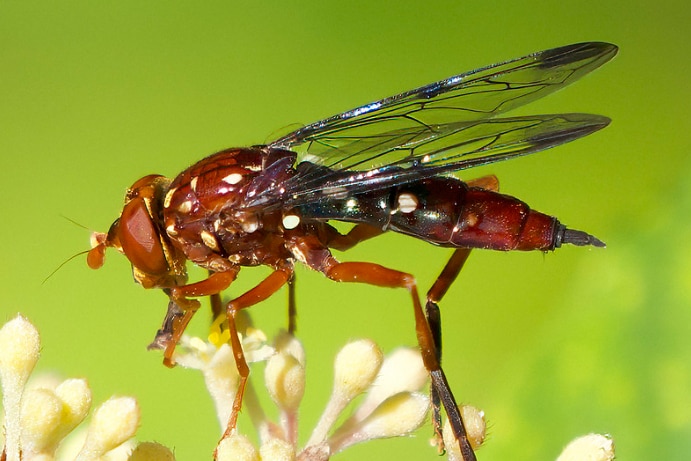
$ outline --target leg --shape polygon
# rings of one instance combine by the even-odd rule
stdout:
[[[433,394],[444,406],[455,436],[458,441],[464,461],[475,461],[476,458],[467,438],[465,428],[459,410],[439,362],[433,333],[422,310],[415,281],[412,275],[383,267],[372,263],[352,262],[339,263],[332,257],[330,263],[324,271],[325,275],[333,280],[341,282],[356,282],[385,287],[400,288],[406,288],[410,292],[413,303],[417,338],[421,350],[423,362],[430,373],[432,384]]]
[[[413,303],[416,333],[424,365],[430,374],[434,391],[445,408],[464,461],[476,461],[476,457],[469,443],[459,409],[455,401],[440,365],[437,355],[434,337],[420,303],[416,284],[412,275],[390,269],[373,263],[355,262],[339,263],[322,244],[325,240],[312,236],[305,236],[288,241],[286,246],[298,259],[313,269],[322,272],[330,279],[341,282],[358,282],[377,286],[408,289],[411,295]]]
[[[212,321],[216,320],[223,312],[223,307],[221,298],[220,293],[215,293],[210,295],[210,305],[212,312]],[[209,277],[214,273],[209,271]]]
[[[165,350],[171,342],[173,337],[180,326],[180,322],[185,314],[184,310],[173,301],[169,289],[163,289],[164,293],[169,297],[168,309],[163,321],[161,328],[157,332],[154,339],[147,349],[151,350],[156,349]]]
[[[326,227],[328,234],[325,239],[328,247],[341,251],[345,251],[353,247],[359,243],[382,234],[384,232],[382,229],[365,224],[357,224],[345,235],[340,234],[336,229],[330,226]]]
[[[237,418],[242,406],[242,400],[246,383],[249,373],[249,368],[246,361],[235,322],[236,314],[241,310],[263,301],[272,295],[290,280],[293,274],[292,268],[283,268],[275,271],[253,288],[239,297],[232,300],[227,304],[226,308],[231,345],[234,355],[240,379],[238,390],[235,396],[231,414],[224,433],[222,439],[230,435],[234,430],[237,422]]]
[[[150,349],[164,349],[164,365],[172,367],[176,364],[172,358],[177,343],[200,305],[199,301],[188,298],[208,295],[212,297],[212,309],[214,296],[220,300],[219,293],[227,288],[237,276],[238,269],[234,271],[212,273],[207,279],[191,284],[163,290],[170,297],[167,313],[162,326],[158,331],[154,340],[149,346]]]
[[[438,359],[441,363],[442,344],[441,337],[441,327],[440,314],[438,303],[446,293],[451,284],[455,281],[466,261],[470,253],[471,249],[456,249],[452,256],[433,285],[427,293],[427,298],[426,311],[432,332],[434,337],[438,355]],[[478,187],[489,190],[498,191],[499,185],[497,177],[493,175],[489,175],[467,181],[467,184],[472,187]]]
[[[295,296],[295,275],[294,273],[288,281],[288,330],[289,334],[294,335],[297,327],[296,320],[297,322],[297,316]]]
[[[478,187],[484,189],[490,190],[495,192],[499,190],[499,183],[498,178],[494,175],[490,175],[477,178],[465,181],[468,186],[473,187]]]
[[[442,336],[440,312],[438,303],[443,297],[452,283],[456,280],[470,253],[471,249],[456,249],[452,256],[427,294],[426,313],[437,351],[437,359],[441,364],[442,350]],[[433,423],[439,448],[443,451],[443,440],[441,436],[440,396],[437,390],[437,386],[431,386],[431,397],[433,409]],[[470,187],[477,187],[494,191],[498,191],[499,187],[497,176],[490,175],[466,181]]]
[[[451,284],[455,281],[470,253],[471,249],[456,249],[450,259],[433,285],[427,293],[426,312],[431,332],[436,346],[437,359],[441,365],[442,347],[442,335],[440,313],[438,303],[446,293]],[[433,411],[433,423],[438,445],[441,452],[443,449],[443,440],[441,436],[441,428],[440,397],[435,386],[431,386],[431,396]]]

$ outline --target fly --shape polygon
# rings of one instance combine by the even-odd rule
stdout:
[[[103,265],[106,247],[113,247],[130,259],[135,280],[145,288],[159,288],[169,297],[168,312],[152,346],[164,350],[164,364],[172,366],[175,346],[200,304],[196,298],[210,296],[215,317],[225,311],[236,363],[241,379],[224,437],[235,428],[249,371],[234,322],[238,312],[266,299],[287,284],[289,289],[289,331],[295,331],[294,268],[296,260],[333,280],[407,289],[414,309],[416,332],[425,367],[430,372],[435,432],[440,433],[440,406],[445,408],[465,461],[475,460],[456,402],[441,367],[441,324],[438,304],[462,268],[472,249],[551,251],[565,244],[604,247],[604,242],[585,232],[568,228],[553,217],[534,210],[518,199],[498,193],[498,180],[492,176],[464,182],[449,173],[526,155],[586,136],[607,126],[610,119],[597,115],[574,113],[504,117],[504,113],[561,89],[610,60],[618,48],[608,43],[588,42],[551,49],[471,71],[353,109],[306,126],[266,145],[227,149],[207,157],[171,179],[158,175],[145,176],[128,189],[122,213],[106,233],[94,233],[87,261],[93,269]],[[330,250],[343,251],[388,231],[399,232],[455,251],[427,295],[424,310],[413,275],[368,262],[339,262]],[[272,273],[249,291],[222,305],[220,295],[236,278],[242,266],[270,266]],[[187,261],[208,270],[209,278],[188,284]],[[345,235],[329,224],[330,219],[355,224]]]

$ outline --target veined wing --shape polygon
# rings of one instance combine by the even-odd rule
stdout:
[[[607,125],[608,118],[584,114],[565,114],[507,118],[493,118],[500,114],[558,90],[608,61],[616,54],[617,47],[608,43],[591,42],[551,49],[442,80],[329,118],[302,128],[270,144],[269,148],[289,149],[298,153],[298,174],[289,180],[260,190],[246,205],[268,207],[293,206],[325,199],[330,191],[342,193],[345,187],[351,193],[393,186],[416,180],[531,153],[582,137]]]
[[[608,43],[588,42],[551,49],[464,73],[350,110],[306,126],[271,143],[270,147],[283,148],[310,155],[310,162],[316,158],[322,159],[320,163],[333,168],[345,158],[357,155],[371,155],[372,151],[362,152],[341,152],[340,148],[356,139],[366,138],[380,133],[393,132],[417,125],[431,127],[442,124],[490,118],[545,96],[566,86],[608,61],[617,53],[617,47]],[[358,162],[365,169],[365,162]]]
[[[327,167],[316,162],[305,161],[298,165],[296,175],[280,183],[264,188],[246,203],[248,207],[261,206],[265,208],[281,207],[294,207],[326,199],[331,195],[354,194],[394,186],[476,166],[491,163],[529,154],[577,139],[607,126],[610,121],[607,117],[589,114],[550,114],[452,123],[434,126],[432,131],[422,127],[405,129],[381,134],[368,138],[355,140],[342,149],[359,151],[371,149],[377,151],[376,160],[383,166],[362,170],[355,164],[344,167]],[[368,162],[374,161],[374,157],[368,157]]]

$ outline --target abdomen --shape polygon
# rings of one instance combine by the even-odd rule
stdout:
[[[513,197],[488,190],[470,186],[452,177],[433,177],[387,190],[361,194],[341,199],[333,199],[309,206],[304,212],[311,217],[352,222],[361,222],[418,238],[440,246],[463,248],[481,248],[499,250],[550,250],[558,246],[556,234],[561,226],[555,218],[533,210],[525,203]]]

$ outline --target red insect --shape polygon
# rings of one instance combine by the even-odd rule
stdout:
[[[296,260],[334,280],[408,289],[412,297],[417,335],[424,363],[431,375],[435,428],[438,432],[440,402],[447,412],[465,461],[475,460],[461,417],[441,367],[441,326],[437,304],[458,275],[471,249],[550,251],[564,244],[605,246],[600,240],[582,231],[568,229],[555,218],[536,211],[517,199],[497,192],[498,184],[494,176],[464,183],[448,173],[536,152],[591,134],[610,123],[607,117],[579,113],[506,117],[499,115],[561,89],[611,59],[618,50],[613,44],[590,42],[551,49],[455,76],[339,114],[302,128],[267,145],[227,149],[203,159],[172,180],[158,175],[145,176],[128,189],[123,210],[107,234],[96,233],[87,263],[94,269],[102,266],[106,247],[113,247],[130,259],[135,279],[146,288],[161,288],[169,297],[168,313],[153,345],[165,349],[164,362],[171,367],[174,347],[200,304],[196,297],[211,296],[215,316],[223,312],[219,294],[231,285],[243,266],[269,265],[274,271],[255,287],[224,305],[241,382],[225,435],[234,429],[248,373],[234,321],[237,312],[268,298],[286,284],[292,294]],[[387,231],[403,233],[455,251],[427,295],[426,312],[422,308],[414,276],[369,262],[340,262],[331,255],[331,248],[342,251]],[[187,260],[208,270],[209,277],[196,283],[187,284]],[[356,224],[345,236],[328,223],[330,219]],[[295,329],[295,308],[293,301],[289,302],[289,329]]]

